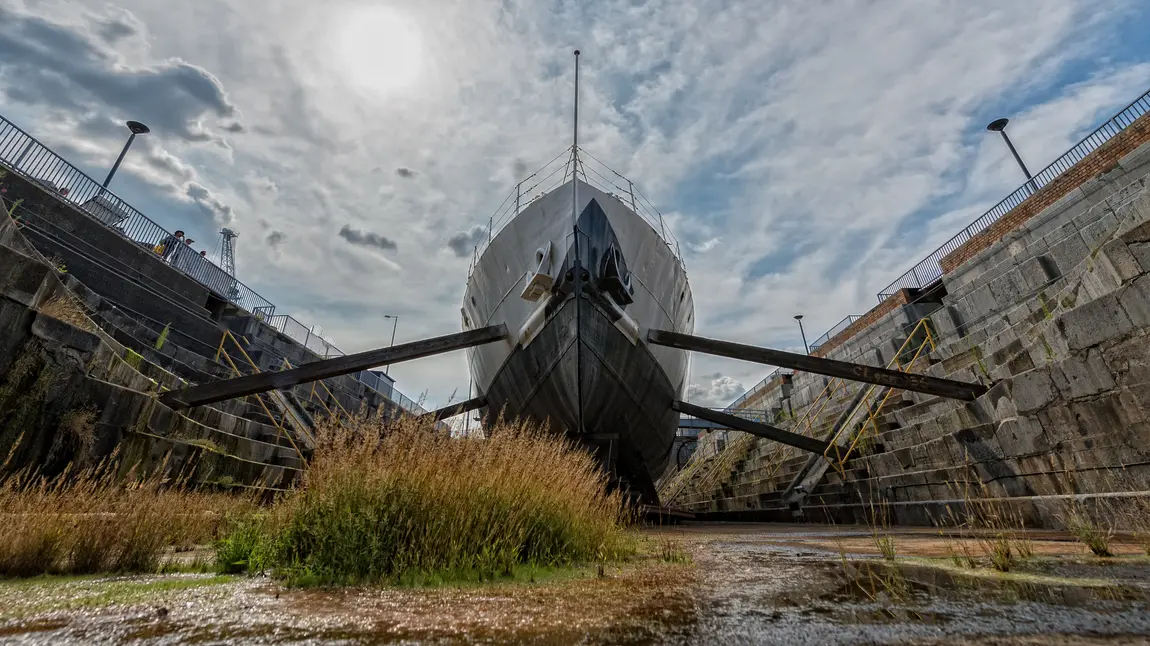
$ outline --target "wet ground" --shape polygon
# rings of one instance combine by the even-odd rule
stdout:
[[[650,559],[623,567],[552,574],[534,581],[435,589],[288,590],[265,578],[185,574],[132,577],[53,578],[0,582],[0,643],[35,644],[201,644],[541,643],[795,644],[816,643],[1150,644],[1150,561],[1134,545],[1117,545],[1119,556],[1101,560],[1063,534],[1031,534],[1032,557],[1020,560],[1005,574],[985,566],[979,541],[914,530],[893,532],[896,561],[883,560],[869,528],[695,524],[646,532],[655,546],[674,540],[691,555],[689,564]],[[974,569],[951,555],[967,553],[980,561]]]

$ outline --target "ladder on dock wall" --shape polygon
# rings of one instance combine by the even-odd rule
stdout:
[[[839,394],[848,392],[849,388],[848,382],[840,378],[831,378],[820,393],[806,408],[803,414],[791,427],[791,431],[808,437],[815,437],[817,432],[816,423],[828,406]],[[797,456],[798,451],[795,447],[776,443],[775,449],[766,460],[766,471],[763,476],[764,481],[776,476],[784,463]]]
[[[819,459],[810,460],[794,479],[783,494],[783,500],[792,505],[799,504],[820,484],[828,469],[833,467],[845,483],[848,462],[855,453],[865,447],[869,439],[877,440],[880,433],[879,422],[889,401],[899,389],[892,386],[870,385],[861,392],[856,404],[839,419],[827,440],[829,446]],[[920,360],[926,360],[936,347],[936,335],[931,328],[930,318],[923,318],[916,323],[886,368],[904,373],[913,373],[920,365]]]
[[[890,399],[899,388],[892,385],[862,384],[828,430],[820,421],[826,412],[839,409],[831,406],[832,402],[851,392],[849,378],[832,377],[799,418],[789,428],[789,433],[819,441],[825,448],[815,452],[781,493],[783,498],[794,500],[797,489],[800,499],[822,480],[828,468],[833,468],[845,479],[847,463],[869,440],[880,433],[879,424]],[[730,442],[722,451],[706,459],[699,455],[669,484],[662,495],[669,503],[689,489],[699,494],[718,492],[738,469],[755,443],[756,436],[746,433]],[[916,322],[891,360],[880,371],[907,376],[886,381],[902,385],[913,383],[911,375],[935,346],[935,333],[931,330],[929,317]],[[761,482],[770,481],[786,463],[796,457],[804,447],[796,447],[796,443],[777,442],[773,451],[765,459],[764,471],[757,480]]]
[[[845,475],[845,465],[857,448],[870,436],[877,440],[880,433],[877,420],[882,416],[882,411],[896,390],[891,387],[881,387],[872,384],[863,396],[866,403],[867,417],[855,431],[844,436],[844,431],[848,428],[855,411],[828,441],[829,446],[823,457],[832,464],[841,475]],[[901,372],[913,372],[920,358],[935,350],[935,334],[931,331],[930,318],[923,318],[915,326],[886,367]],[[861,402],[855,410],[861,410],[863,405]],[[845,451],[840,448],[843,443],[847,444]]]
[[[284,425],[288,426],[314,447],[314,437],[311,433],[311,423],[302,416],[287,399],[283,392],[273,391],[249,395],[248,398],[254,398],[279,435],[286,438],[299,457],[302,463],[307,464],[303,453],[292,434]],[[261,372],[257,365],[233,334],[225,329],[215,356],[217,363],[222,358],[231,369],[234,377]],[[227,344],[229,340],[250,369],[252,373],[244,373],[228,351]],[[269,409],[265,399],[262,395],[266,395],[281,413],[277,416]]]

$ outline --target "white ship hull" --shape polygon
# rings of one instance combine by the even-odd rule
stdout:
[[[649,328],[692,334],[694,325],[692,296],[682,264],[659,230],[621,200],[579,180],[577,203],[573,203],[571,182],[541,196],[518,213],[488,242],[469,279],[463,303],[463,329],[504,323],[513,336],[508,342],[475,347],[467,351],[476,391],[487,397],[490,416],[524,417],[543,422],[593,448],[618,483],[654,503],[654,483],[669,463],[679,416],[670,407],[686,388],[687,356],[684,352],[645,343]],[[580,214],[579,264],[574,263],[573,209]],[[574,266],[582,268],[581,297],[576,303]]]

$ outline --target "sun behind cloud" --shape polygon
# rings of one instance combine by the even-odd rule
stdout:
[[[367,92],[382,95],[411,85],[419,78],[423,65],[422,37],[417,24],[407,15],[389,6],[362,6],[340,12],[335,16],[332,36],[335,43],[329,63],[348,83]]]

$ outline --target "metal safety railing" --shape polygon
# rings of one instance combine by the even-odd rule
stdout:
[[[600,190],[617,199],[647,222],[668,246],[679,261],[683,262],[680,246],[660,212],[632,181],[603,163],[581,147],[576,148],[579,154],[577,168],[572,167],[572,148],[568,147],[536,171],[516,184],[489,218],[486,235],[474,246],[472,264],[468,271],[470,276],[478,259],[495,236],[524,209],[537,200],[570,180],[574,174],[583,182]]]
[[[823,389],[806,408],[802,416],[790,427],[789,431],[808,437],[815,437],[816,430],[815,423],[820,418],[827,407],[840,393],[849,393],[849,388],[847,382],[839,378],[832,378],[825,385]],[[798,449],[792,446],[779,443],[775,443],[773,452],[764,461],[764,473],[761,479],[766,480],[774,477],[788,460],[798,455]]]
[[[871,385],[859,403],[858,407],[867,406],[867,417],[851,438],[846,450],[842,451],[837,442],[850,425],[844,423],[834,435],[827,440],[828,446],[823,455],[835,468],[845,478],[845,465],[863,438],[869,435],[878,436],[878,420],[886,403],[897,389],[887,387],[877,402],[871,402],[871,397],[879,386]],[[935,349],[935,336],[932,330],[929,318],[923,318],[916,324],[886,367],[903,372],[911,372],[926,350],[927,355]],[[848,416],[848,421],[855,416],[856,407]]]
[[[793,374],[793,371],[789,369],[778,368],[769,374],[742,395],[727,406],[726,410],[732,410],[742,408],[744,403],[753,399],[773,382],[781,376]]]
[[[6,118],[0,115],[0,164],[50,192],[60,199],[83,211],[106,227],[149,251],[154,251],[166,242],[170,244],[169,232]],[[274,315],[275,305],[213,263],[188,249],[178,248],[174,256],[170,252],[166,258],[171,266],[300,343],[316,354],[326,358],[344,354],[329,341],[316,334],[312,328],[287,315]],[[409,412],[422,414],[428,411],[392,387],[381,388],[382,379],[367,370],[351,376],[376,390]]]
[[[169,232],[49,148],[4,117],[0,115],[0,163],[85,212],[100,223],[145,249],[151,250],[170,238]],[[244,284],[196,254],[187,253],[188,258],[180,264],[173,262],[173,266],[248,311],[272,305],[269,301]]]
[[[943,274],[941,260],[1018,206],[1043,186],[1048,184],[1150,111],[1150,89],[1142,94],[1042,170],[925,258],[878,293],[877,298],[880,303],[902,289],[916,289],[925,287],[940,279]],[[809,345],[812,352],[843,331],[860,316],[851,314]],[[777,375],[777,370],[741,396],[730,405],[735,407],[741,402],[753,397]]]
[[[941,278],[944,273],[941,266],[942,259],[1021,204],[1033,194],[1079,162],[1150,111],[1150,90],[1148,90],[1088,135],[1028,181],[1024,183],[981,216],[881,291],[877,296],[880,302],[902,289],[924,287]]]
[[[309,400],[307,401],[316,403],[323,408],[327,415],[338,424],[342,422],[345,417],[349,422],[354,418],[353,414],[346,410],[346,409],[328,387],[323,380],[310,382]],[[316,389],[317,383],[327,396],[327,399],[333,402],[335,410],[330,406],[326,402],[318,393]],[[285,357],[281,364],[281,370],[295,368]]]
[[[809,345],[810,351],[813,352],[822,346],[835,336],[844,331],[853,323],[862,317],[862,315],[849,315],[842,320]]]
[[[215,358],[218,363],[222,357],[230,367],[236,377],[244,375],[225,348],[225,344],[229,339],[245,360],[253,373],[261,372],[256,364],[250,357],[238,341],[230,331],[224,330]],[[276,428],[279,435],[285,437],[297,454],[302,464],[306,466],[306,459],[293,438],[291,433],[286,430],[278,419],[271,412],[263,398],[256,395],[249,395],[248,398],[254,398],[264,412],[266,416]],[[299,429],[314,445],[314,440],[304,428]]]

